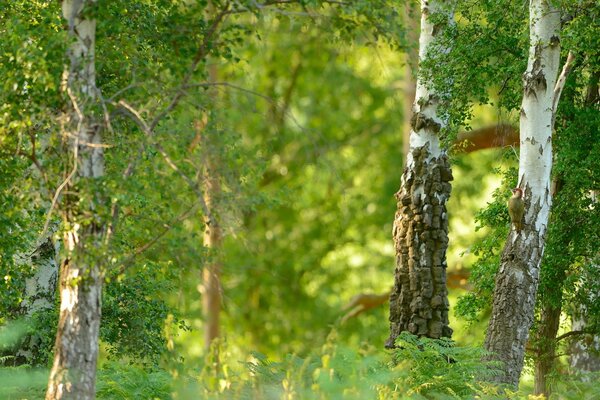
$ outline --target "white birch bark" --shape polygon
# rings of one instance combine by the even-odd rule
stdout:
[[[399,191],[396,195],[398,205],[393,230],[396,253],[395,283],[390,296],[390,335],[385,347],[393,347],[399,334],[404,331],[417,335],[435,338],[450,337],[452,333],[448,323],[448,304],[446,282],[446,252],[448,240],[448,218],[446,210],[446,203],[450,196],[452,175],[447,155],[440,142],[439,133],[448,124],[438,114],[439,94],[426,86],[422,79],[418,77],[411,126],[409,149]],[[421,25],[419,41],[419,61],[423,60],[443,26],[436,26],[430,17],[432,13],[444,13],[450,23],[452,19],[451,2],[421,0]]]
[[[501,257],[501,264],[496,279],[493,300],[493,309],[485,340],[485,348],[493,354],[488,358],[503,361],[502,374],[497,377],[498,381],[517,387],[523,364],[525,347],[534,315],[534,308],[539,276],[539,268],[544,249],[545,239],[551,204],[550,192],[552,159],[552,140],[555,88],[559,68],[560,50],[559,38],[560,28],[560,13],[546,0],[530,0],[530,44],[527,70],[523,76],[524,90],[520,119],[520,141],[519,186],[524,192],[525,207],[524,228],[521,232],[511,230]]]
[[[67,256],[60,269],[60,295],[61,299],[59,320],[55,345],[55,352],[46,395],[46,400],[63,399],[95,399],[95,385],[101,305],[102,277],[100,268],[86,252],[86,248],[99,246],[104,228],[100,222],[88,222],[83,226],[78,221],[80,214],[76,206],[64,209],[64,217],[70,228],[64,237]],[[72,179],[81,179],[80,186],[85,187],[85,179],[99,178],[104,174],[102,147],[97,146],[100,142],[100,125],[95,123],[91,110],[96,100],[97,90],[95,80],[94,53],[96,21],[86,16],[86,8],[93,4],[96,0],[63,0],[63,16],[68,21],[69,37],[72,41],[68,52],[70,64],[66,77],[65,89],[71,100],[67,133],[72,145],[72,156],[75,160],[74,172],[79,174]],[[90,205],[88,210],[82,210],[95,217],[94,205]]]
[[[21,305],[21,314],[30,319],[35,314],[51,310],[54,306],[58,276],[58,266],[57,262],[58,246],[54,241],[52,237],[55,232],[51,231],[42,238],[37,244],[34,251],[29,254],[21,254],[17,262],[30,265],[34,271],[33,276],[26,279],[25,293]],[[38,333],[34,333],[25,337],[15,354],[17,364],[26,364],[33,365],[38,359],[39,353],[40,337]]]

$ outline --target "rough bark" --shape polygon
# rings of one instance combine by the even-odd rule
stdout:
[[[446,210],[446,203],[450,195],[452,174],[446,151],[441,147],[439,133],[446,123],[437,113],[438,97],[419,79],[417,83],[416,95],[411,122],[410,146],[406,164],[402,177],[400,190],[396,195],[398,205],[393,228],[396,256],[395,282],[390,297],[390,335],[385,347],[393,347],[399,334],[405,330],[413,334],[434,338],[451,337],[452,331],[448,325],[448,305],[446,282],[446,252],[448,241],[448,216]],[[421,28],[419,42],[419,58],[423,59],[434,39],[434,34],[440,31],[441,26],[436,26],[429,20],[432,12],[445,12],[451,20],[452,14],[444,6],[444,2],[422,0],[421,5]]]
[[[550,189],[550,175],[552,163],[552,134],[554,89],[558,74],[560,50],[559,42],[560,13],[546,0],[530,0],[530,46],[527,72],[523,75],[524,93],[520,118],[520,138],[519,187],[524,190],[525,210],[524,228],[519,233],[511,229],[501,256],[501,263],[496,279],[493,297],[493,306],[485,341],[485,347],[492,355],[486,358],[502,361],[503,365],[496,380],[517,388],[523,365],[525,346],[533,319],[540,264],[543,253],[551,202]]]
[[[46,395],[46,399],[95,399],[95,386],[101,306],[102,277],[101,270],[90,250],[101,247],[104,227],[95,213],[94,201],[100,201],[95,194],[83,211],[77,203],[77,189],[72,182],[79,180],[77,187],[84,188],[89,180],[102,177],[104,168],[100,125],[94,121],[92,109],[97,97],[94,60],[95,20],[86,17],[86,9],[96,0],[64,0],[63,5],[63,15],[68,23],[69,37],[72,41],[68,53],[70,63],[64,87],[70,100],[65,135],[69,144],[69,158],[74,160],[73,170],[66,180],[70,194],[63,197],[63,217],[69,229],[65,234],[64,240],[67,256],[61,266],[60,277],[60,295],[61,299],[59,320],[55,345],[55,352]]]

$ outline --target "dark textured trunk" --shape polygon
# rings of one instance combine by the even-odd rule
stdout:
[[[447,123],[437,114],[439,95],[418,78],[412,118],[408,153],[401,181],[401,189],[396,195],[398,206],[394,222],[393,233],[396,255],[396,262],[394,286],[390,295],[390,334],[385,347],[393,347],[400,332],[407,331],[416,335],[434,338],[450,337],[452,333],[448,321],[448,304],[446,281],[446,251],[448,243],[448,218],[446,206],[451,190],[452,173],[446,151],[441,146],[439,134]],[[419,39],[419,59],[423,59],[434,40],[434,36],[443,29],[443,25],[436,25],[429,17],[434,12],[445,14],[451,24],[452,13],[445,1],[423,1],[421,3],[421,23]]]
[[[554,361],[556,358],[556,347],[557,343],[556,338],[560,323],[561,307],[554,307],[550,305],[545,305],[542,310],[539,323],[539,327],[535,339],[535,377],[534,394],[539,395],[543,394],[547,399],[551,393],[551,389],[548,383],[548,375],[552,372],[554,365]],[[562,292],[562,286],[558,289]]]
[[[412,149],[414,164],[404,172],[402,189],[397,193],[398,209],[394,223],[394,238],[396,254],[395,284],[390,297],[390,311],[391,331],[388,347],[393,345],[395,339],[403,330],[413,334],[433,338],[450,337],[452,332],[448,324],[448,308],[446,277],[446,252],[448,241],[448,218],[445,205],[451,190],[450,181],[452,177],[447,156],[429,159],[427,148]]]
[[[519,234],[512,231],[502,253],[500,269],[496,277],[493,299],[492,315],[490,319],[485,341],[485,348],[494,353],[485,359],[499,360],[504,363],[502,368],[503,374],[497,377],[497,381],[517,387],[524,360],[525,348],[530,328],[533,323],[535,300],[539,276],[539,264],[542,254],[541,239],[537,231],[532,230],[527,227]]]

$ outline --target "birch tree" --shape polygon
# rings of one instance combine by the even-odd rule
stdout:
[[[503,362],[502,374],[497,377],[498,381],[517,387],[524,360],[525,347],[533,320],[540,265],[544,248],[551,204],[550,183],[552,160],[552,131],[555,113],[562,86],[556,85],[560,58],[560,13],[550,2],[543,0],[531,0],[529,8],[530,43],[527,69],[523,77],[524,90],[520,115],[520,152],[518,186],[524,191],[525,207],[524,228],[519,232],[511,229],[501,256],[501,264],[496,278],[493,299],[493,309],[485,340],[485,349],[492,353],[488,358]]]
[[[452,333],[448,321],[448,304],[446,282],[446,252],[448,241],[448,217],[445,205],[450,196],[452,175],[449,160],[439,134],[448,124],[438,111],[440,94],[426,85],[422,78],[418,78],[411,126],[409,150],[402,178],[400,191],[396,194],[398,205],[393,227],[396,256],[395,283],[390,296],[390,312],[391,332],[385,347],[393,347],[396,339],[401,332],[406,331],[416,335],[434,338],[450,337]],[[443,25],[433,19],[432,14],[439,13],[446,18],[448,23],[453,19],[449,7],[451,2],[422,0],[421,5],[421,23],[419,43],[419,61],[423,62],[437,35],[443,30]]]
[[[95,56],[94,52],[96,21],[90,17],[89,7],[95,4],[95,0],[65,0],[62,4],[63,15],[68,24],[68,36],[71,41],[68,51],[69,67],[65,70],[63,88],[70,100],[63,132],[66,145],[66,155],[72,162],[71,169],[62,185],[58,188],[54,200],[61,195],[60,191],[67,186],[70,194],[62,197],[61,208],[65,225],[64,243],[67,255],[61,266],[59,287],[61,300],[59,320],[54,353],[54,358],[45,399],[95,399],[95,386],[101,306],[102,275],[100,266],[91,254],[94,247],[101,247],[105,230],[97,211],[101,206],[101,196],[97,193],[95,180],[101,179],[104,173],[103,147],[101,141],[101,125],[93,116],[93,109],[97,100],[97,91],[95,79]]]

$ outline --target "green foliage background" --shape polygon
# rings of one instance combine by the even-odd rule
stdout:
[[[455,180],[449,210],[452,235],[448,255],[450,270],[471,269],[472,292],[452,291],[451,302],[462,294],[452,321],[457,345],[405,337],[394,355],[380,352],[389,330],[385,305],[340,324],[344,306],[358,293],[388,291],[393,279],[394,259],[391,229],[402,167],[403,92],[406,34],[401,22],[402,4],[390,1],[305,1],[260,8],[254,1],[240,1],[214,38],[209,37],[214,12],[227,2],[194,2],[155,0],[98,1],[90,11],[98,20],[96,52],[97,83],[103,99],[93,113],[111,123],[105,130],[107,171],[101,189],[121,210],[118,227],[109,246],[96,252],[106,272],[101,334],[102,348],[98,385],[98,398],[211,398],[464,398],[501,396],[478,361],[499,253],[509,227],[505,204],[509,188],[516,184],[515,150],[488,150],[470,154],[452,153]],[[59,2],[20,1],[0,2],[0,216],[0,326],[18,318],[26,279],[34,272],[14,258],[34,245],[48,214],[52,196],[72,164],[61,155],[65,145],[58,124],[68,102],[60,88],[67,44]],[[592,331],[597,333],[599,306],[588,294],[598,290],[592,260],[597,255],[599,211],[585,194],[598,186],[598,103],[586,104],[585,90],[598,73],[598,5],[564,0],[564,7],[573,17],[565,27],[562,46],[577,53],[577,64],[568,80],[557,121],[555,175],[565,182],[555,202],[541,279],[540,301],[569,306],[586,303]],[[451,120],[451,131],[516,120],[527,51],[527,8],[524,3],[504,1],[465,1],[457,3],[457,22],[423,66],[422,73],[434,85],[445,85],[444,110]],[[216,211],[226,233],[222,248],[217,254],[202,247],[203,215],[195,193],[157,151],[159,143],[182,173],[193,178],[209,156],[217,159],[223,192]],[[35,367],[0,368],[0,395],[9,398],[42,398],[56,321],[55,312],[35,317],[25,329],[44,332],[44,348]],[[223,261],[223,340],[218,353],[204,354],[200,285],[202,268],[217,257]],[[157,124],[153,138],[146,136],[116,104],[123,99],[149,122],[183,89],[186,98]],[[556,384],[565,393],[594,394],[598,389],[565,379]],[[206,53],[185,88],[179,87],[202,43],[206,43]],[[197,134],[194,123],[205,115],[209,121],[202,134],[210,143],[190,148]],[[208,68],[216,66],[218,82],[208,83]],[[557,292],[548,289],[559,279],[563,284]],[[94,191],[80,188],[82,199]],[[61,219],[54,213],[50,220],[58,225]],[[16,343],[1,339],[5,349]],[[133,162],[133,175],[123,175]],[[108,219],[109,208],[98,212]]]

